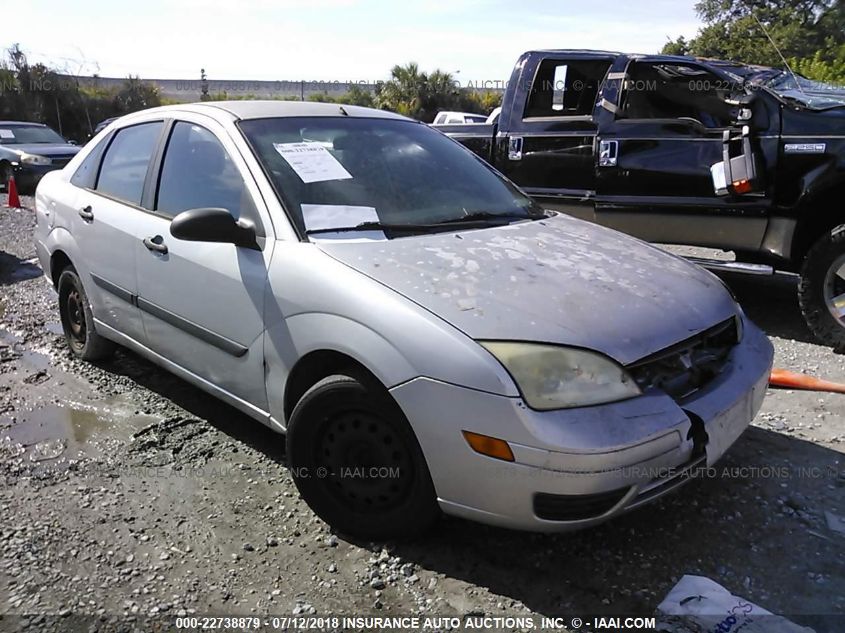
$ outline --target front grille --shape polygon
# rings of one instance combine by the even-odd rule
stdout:
[[[693,337],[635,363],[627,368],[634,380],[644,392],[653,389],[660,389],[676,400],[683,400],[705,386],[721,372],[733,347],[739,342],[740,326],[738,317],[733,317]]]
[[[534,512],[538,518],[553,521],[572,521],[589,519],[599,517],[606,513],[616,506],[628,492],[631,488],[625,488],[602,493],[579,495],[559,495],[544,493],[536,493],[533,500]]]

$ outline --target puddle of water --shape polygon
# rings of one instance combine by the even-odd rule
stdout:
[[[135,406],[117,398],[101,402],[97,407],[71,403],[64,405],[49,405],[26,412],[16,412],[14,423],[8,415],[0,419],[0,427],[4,427],[1,435],[9,442],[22,445],[32,461],[47,461],[62,457],[71,459],[83,456],[93,457],[103,454],[106,447],[102,445],[106,440],[128,440],[136,431],[161,420],[153,416],[134,414]]]

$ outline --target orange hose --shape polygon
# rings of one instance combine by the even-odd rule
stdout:
[[[803,374],[780,369],[773,369],[770,376],[769,383],[772,387],[839,393],[845,394],[845,384],[827,381]]]

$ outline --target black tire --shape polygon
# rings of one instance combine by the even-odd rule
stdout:
[[[845,279],[837,276],[835,271],[845,264],[845,223],[833,229],[820,238],[812,247],[805,258],[802,268],[798,294],[800,307],[809,328],[821,342],[840,350],[845,348],[845,310],[840,317],[834,316],[832,297],[845,295]]]
[[[0,189],[8,194],[8,182],[12,175],[12,171],[10,163],[5,162],[0,162]]]
[[[287,428],[287,458],[296,485],[302,497],[317,515],[338,531],[365,540],[382,540],[413,537],[429,529],[440,515],[433,484],[421,449],[405,416],[384,388],[364,372],[348,371],[341,375],[328,376],[310,388],[295,406]]]
[[[88,298],[77,272],[72,266],[68,266],[60,274],[57,286],[59,297],[59,309],[61,321],[66,340],[71,351],[75,356],[83,360],[90,361],[105,359],[112,355],[116,347],[115,343],[102,337],[96,332],[93,317]]]

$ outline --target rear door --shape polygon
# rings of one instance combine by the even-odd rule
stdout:
[[[631,61],[622,72],[614,72],[601,104],[599,146],[596,167],[596,222],[654,242],[691,244],[724,248],[756,250],[763,239],[771,198],[763,188],[741,195],[717,195],[710,168],[723,160],[723,137],[726,132],[735,140],[741,136],[742,125],[736,121],[737,109],[725,100],[739,89],[737,81],[693,62],[642,58]],[[760,139],[751,132],[752,144],[758,156]],[[735,152],[741,141],[734,140],[731,146]]]
[[[155,352],[222,390],[232,403],[251,413],[262,415],[267,409],[263,356],[264,306],[268,264],[274,243],[269,216],[257,187],[237,148],[219,124],[200,115],[185,115],[173,122],[161,151],[163,155],[156,169],[153,212],[145,215],[143,225],[133,246],[138,278],[138,301],[149,347]],[[169,230],[171,219],[182,211],[207,207],[226,208],[236,219],[245,218],[255,223],[262,249],[254,250],[225,243],[184,241],[172,237]]]
[[[85,287],[90,297],[96,320],[140,342],[144,334],[139,312],[132,300],[137,291],[134,252],[140,222],[145,216],[143,194],[152,156],[164,127],[162,120],[121,128],[92,151],[71,179],[77,194],[73,206],[66,215],[70,231],[77,243],[82,258],[78,263]]]
[[[506,120],[501,120],[496,164],[504,173],[543,206],[592,219],[595,184],[595,140],[597,129],[593,116],[599,89],[615,56],[610,54],[591,54],[575,55],[550,52],[546,55],[537,54],[530,56],[520,76],[522,82],[530,81],[530,88],[523,91],[514,86],[515,98]]]

